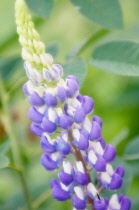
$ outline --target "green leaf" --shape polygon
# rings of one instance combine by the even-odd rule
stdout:
[[[9,150],[10,146],[10,141],[5,141],[4,143],[0,145],[0,154],[4,154]]]
[[[126,162],[129,164],[127,165],[129,165],[134,176],[135,176],[139,175],[139,166],[138,168],[139,164],[139,160],[130,160]]]
[[[129,160],[138,160],[139,158],[139,136],[136,137],[127,144],[125,148],[124,155],[124,159]]]
[[[93,58],[90,63],[94,66],[106,71],[119,74],[122,75],[135,76],[139,76],[139,43],[128,41],[113,41],[101,45],[94,50],[93,54]]]
[[[38,16],[43,18],[47,18],[50,14],[53,8],[54,4],[54,0],[26,0],[27,4],[32,11],[32,12]]]
[[[58,43],[54,42],[56,43],[52,43],[48,45],[46,49],[46,53],[48,53],[54,57],[56,57],[59,51],[59,47],[60,48]]]
[[[128,137],[129,133],[129,129],[125,127],[126,128],[124,128],[111,140],[111,144],[115,147],[116,147],[124,140]]]
[[[85,0],[71,0],[71,1],[80,12],[88,18],[93,21],[103,26],[104,27],[112,29],[121,29],[123,26],[122,14],[119,2],[118,0]]]
[[[20,61],[21,63],[21,59],[20,57],[17,57],[13,58],[0,58],[0,74],[2,77],[2,78],[6,80],[12,76],[16,70],[16,66],[19,65]]]
[[[5,156],[0,155],[0,168],[4,168],[8,166],[9,164],[9,159]]]
[[[95,42],[98,40],[99,40],[109,33],[109,30],[107,29],[102,29],[98,31],[97,32],[92,34],[90,37],[85,40],[81,42],[70,50],[67,56],[67,59],[73,58],[80,55],[81,54],[89,47]]]
[[[73,75],[77,76],[80,82],[80,85],[82,85],[85,79],[86,75],[86,64],[84,59],[82,58],[76,58],[76,59],[68,61],[62,65],[64,70],[64,78],[65,78],[69,75]]]

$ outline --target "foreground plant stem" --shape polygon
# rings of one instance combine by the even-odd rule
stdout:
[[[8,99],[6,91],[5,91],[3,82],[1,78],[0,79],[0,94],[3,111],[1,114],[2,121],[5,128],[5,130],[11,141],[11,145],[13,160],[15,166],[19,169],[18,171],[16,170],[18,172],[22,185],[23,192],[27,203],[27,208],[28,210],[32,210],[31,200],[31,196],[29,190],[26,180],[24,172],[24,169],[22,164],[20,151],[18,139],[17,140],[16,135],[13,126],[13,122],[10,111],[9,107],[7,98]]]

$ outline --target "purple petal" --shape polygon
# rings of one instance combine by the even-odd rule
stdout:
[[[100,137],[101,137],[102,130],[100,126],[97,122],[93,121],[92,124],[92,128],[90,134],[90,140],[95,140],[99,138]]]
[[[105,149],[105,141],[103,137],[102,137],[98,140],[97,141],[98,143],[99,141],[103,149]]]
[[[59,181],[57,179],[53,178],[50,183],[51,190],[54,186],[61,188]]]
[[[34,92],[29,96],[28,100],[29,98],[29,103],[33,106],[43,106],[45,103],[43,99],[35,92]]]
[[[120,203],[121,205],[121,206],[120,210],[130,210],[131,204],[131,200],[125,196],[124,195]]]
[[[92,98],[88,96],[83,96],[82,105],[82,106],[84,110],[85,114],[88,114],[93,110],[94,106],[94,102]]]
[[[119,166],[116,167],[115,172],[116,173],[120,175],[122,177],[123,177],[125,172],[123,167],[119,165]]]
[[[56,162],[51,159],[49,155],[45,154],[43,154],[40,161],[43,166],[49,171],[56,170],[54,169],[58,168],[58,166]]]
[[[66,91],[64,88],[65,87],[59,86],[58,89],[58,99],[59,97],[60,101],[65,102],[67,98]]]
[[[121,188],[123,180],[122,180],[121,176],[120,176],[116,173],[114,173],[112,177],[112,179],[110,185],[110,189],[112,190],[116,190],[120,188]]]
[[[99,155],[94,168],[95,168],[96,171],[101,171],[99,172],[104,171],[102,172],[106,171],[106,162],[102,156],[100,155]]]
[[[67,83],[68,87],[67,94],[68,97],[73,97],[79,89],[79,87],[76,81],[75,81],[71,79],[67,79]]]
[[[23,91],[26,95],[30,95],[30,93],[27,86],[27,84],[26,82],[23,86]]]
[[[79,105],[76,109],[74,117],[74,121],[77,123],[82,123],[85,118],[85,116],[86,116],[84,111],[82,107],[80,106]]]
[[[95,115],[94,114],[92,121],[93,121],[97,122],[102,128],[102,120],[99,116]]]
[[[36,135],[41,137],[44,131],[43,130],[41,126],[39,125],[34,124],[36,123],[32,123],[30,127],[30,129],[35,135],[36,133]]]
[[[50,133],[54,132],[57,128],[57,125],[51,121],[49,120],[45,117],[43,119],[42,126],[43,130],[49,133]]]
[[[86,185],[88,182],[88,175],[83,173],[79,171],[75,174],[75,179],[78,184],[81,185]]]
[[[58,106],[57,105],[57,101],[55,96],[54,96],[50,93],[45,93],[44,99],[47,105],[47,106],[52,107]]]
[[[70,144],[65,142],[64,140],[60,139],[58,142],[57,148],[59,152],[63,155],[67,155],[71,152],[71,148]]]
[[[71,197],[69,192],[66,191],[61,188],[60,188],[56,186],[54,186],[52,190],[52,194],[53,198],[54,198],[59,201],[64,201],[70,198]]]
[[[43,119],[44,116],[40,113],[37,111],[35,107],[30,107],[29,111],[28,112],[28,118],[32,121],[36,123],[41,123]]]
[[[95,200],[94,203],[95,210],[106,210],[106,204],[104,199],[102,198],[99,200]]]
[[[61,114],[59,122],[60,126],[64,129],[69,129],[67,128],[71,127],[72,123],[72,120],[69,118],[71,117],[69,117],[65,114]]]
[[[60,180],[63,184],[68,185],[72,183],[74,179],[73,175],[67,173],[66,174],[63,170],[59,172],[59,178]]]
[[[83,136],[85,135],[80,134],[80,138],[78,144],[78,148],[81,150],[86,150],[88,148],[89,144],[89,143],[88,139]]]
[[[103,156],[106,161],[106,162],[110,162],[113,161],[116,155],[116,149],[110,144],[108,144],[105,149]]]
[[[47,136],[42,136],[40,143],[42,150],[47,153],[52,153],[56,152],[56,145],[50,144],[46,137]]]
[[[68,77],[66,78],[73,80],[79,85],[79,81],[77,77],[73,75],[68,75]]]
[[[75,195],[72,197],[72,202],[73,206],[77,209],[82,210],[86,207],[86,202],[83,200],[82,200]]]

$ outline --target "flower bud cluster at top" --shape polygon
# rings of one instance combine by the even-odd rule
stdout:
[[[114,190],[121,188],[124,174],[124,170],[122,166],[118,165],[114,170],[110,163],[110,162],[114,161],[116,154],[115,148],[110,144],[105,145],[105,141],[102,136],[102,121],[100,117],[94,115],[91,121],[89,120],[88,115],[94,111],[94,100],[88,96],[81,95],[79,91],[79,82],[78,78],[72,75],[67,76],[66,81],[62,80],[63,70],[59,64],[53,64],[53,57],[45,52],[45,46],[40,40],[39,36],[34,27],[26,5],[23,0],[16,0],[16,17],[17,31],[19,35],[19,40],[23,48],[22,52],[22,56],[25,61],[24,66],[29,80],[23,87],[24,92],[28,97],[29,102],[31,106],[28,113],[28,117],[32,121],[31,128],[32,132],[41,138],[40,143],[42,149],[44,153],[41,158],[41,163],[49,172],[63,166],[63,168],[58,174],[58,179],[52,179],[50,185],[52,189],[52,195],[56,200],[63,201],[70,199],[72,199],[73,209],[82,209],[109,210],[129,210],[131,204],[130,199],[123,195],[114,194],[110,199],[100,197],[100,193],[105,189]],[[90,172],[93,168],[96,172],[97,186],[92,183],[90,176]]]

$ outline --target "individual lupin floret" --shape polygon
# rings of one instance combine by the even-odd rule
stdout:
[[[76,170],[75,176],[75,180],[79,185],[83,185],[84,186],[85,184],[86,186],[89,180],[88,176],[85,171],[85,170],[81,161],[77,162],[76,161],[77,172]]]
[[[78,187],[74,187],[75,194],[72,198],[72,203],[75,208],[79,210],[79,209],[82,210],[86,208],[86,204],[87,200],[86,202],[86,197],[82,189],[83,188]]]
[[[100,180],[104,187],[109,189],[112,190],[116,190],[120,188],[121,188],[123,182],[124,170],[122,166],[117,166],[117,169],[116,167],[115,172],[113,169],[111,165],[109,164],[107,164],[106,171],[107,172],[102,172],[99,174],[98,175],[99,180]]]
[[[43,133],[43,135],[40,142],[41,147],[44,152],[49,154],[52,153],[56,152],[57,150],[57,140],[55,139],[51,139],[49,135],[47,133]]]
[[[63,160],[63,156],[58,152],[54,152],[56,153],[49,154],[49,155],[44,153],[42,156],[40,161],[43,166],[49,171],[51,171],[57,168],[59,168]]]
[[[59,178],[60,182],[61,182],[67,186],[67,185],[71,184],[74,180],[74,174],[75,174],[72,164],[68,162],[63,161],[63,169],[65,170],[61,170],[59,173]]]
[[[61,134],[61,136],[58,140],[57,148],[60,153],[65,156],[66,155],[68,155],[71,151],[71,147],[68,137],[68,132],[66,131],[62,131]]]
[[[73,133],[73,138],[74,138],[72,142],[73,142],[73,144],[79,148],[81,150],[86,150],[87,149],[89,145],[89,141],[88,141],[87,137],[84,136],[81,131],[78,130],[80,129],[74,129],[72,133]]]
[[[118,196],[117,194],[113,194],[108,203],[108,205],[107,209],[110,210],[108,209],[113,210],[129,210],[131,206],[131,200],[125,196],[123,195]]]
[[[65,186],[58,181],[59,180],[53,179],[51,181],[51,185],[50,183],[52,190],[52,194],[53,198],[54,198],[59,201],[64,201],[70,199],[71,197],[70,189],[67,187],[66,189],[66,186],[64,187]]]

